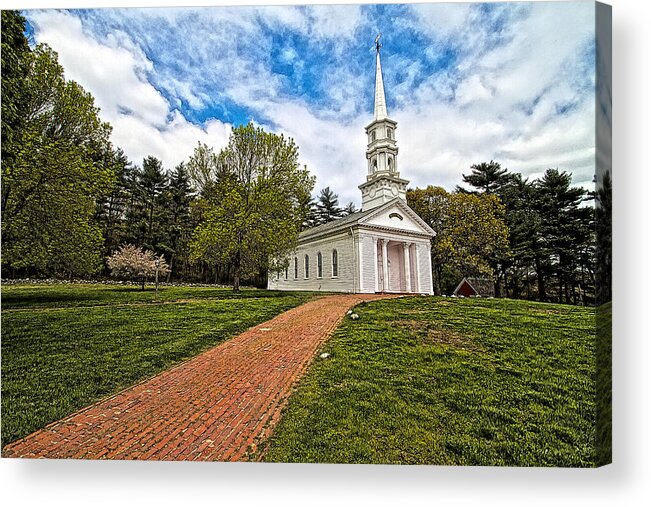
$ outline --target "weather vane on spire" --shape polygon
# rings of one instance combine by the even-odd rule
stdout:
[[[381,33],[378,33],[375,39],[375,48],[379,53],[379,51],[382,46],[380,39],[382,35]]]

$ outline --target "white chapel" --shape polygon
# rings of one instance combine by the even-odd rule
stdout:
[[[396,137],[397,122],[388,117],[380,56],[379,36],[376,40],[376,75],[373,119],[366,128],[368,143],[366,154],[368,169],[366,179],[359,187],[362,194],[362,211],[304,231],[300,234],[295,252],[289,259],[289,267],[283,272],[269,275],[268,289],[301,290],[358,293],[370,293],[383,292],[432,294],[431,241],[435,233],[406,203],[407,180],[400,178]]]

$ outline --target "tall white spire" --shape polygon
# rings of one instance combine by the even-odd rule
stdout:
[[[376,72],[375,89],[374,112],[374,120],[381,120],[388,117],[387,111],[381,64],[380,55],[380,49],[382,45],[379,41],[381,34],[378,34],[375,41],[376,49]]]
[[[398,150],[395,133],[398,123],[388,117],[380,57],[380,51],[381,45],[379,41],[381,34],[375,38],[376,56],[376,75],[374,105],[374,117],[370,124],[365,128],[368,141],[366,156],[368,167],[367,180],[359,186],[362,193],[362,211],[372,209],[396,198],[406,199],[406,189],[408,181],[400,178],[398,170]]]

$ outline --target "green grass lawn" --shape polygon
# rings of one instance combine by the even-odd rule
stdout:
[[[51,285],[7,285],[2,287],[2,309],[18,309],[79,307],[143,303],[172,302],[187,299],[235,299],[285,297],[288,292],[274,291],[269,291],[261,289],[244,289],[239,293],[234,293],[232,289],[209,287],[182,287],[170,286],[160,287],[156,299],[154,287],[148,284],[143,292],[139,286],[131,285],[81,284],[53,284]]]
[[[316,359],[292,396],[278,427],[260,454],[265,461],[300,462],[432,464],[453,465],[594,466],[597,459],[595,445],[595,309],[518,301],[414,297],[373,302],[358,306],[359,320],[347,319],[322,350],[332,355],[326,359]]]
[[[165,287],[159,290],[159,302],[154,302],[154,289],[142,291],[135,287],[96,285],[56,285],[52,286],[2,286],[2,445],[22,437],[91,403],[147,378],[312,298],[312,294],[253,290],[244,290],[237,296],[230,289]]]
[[[597,369],[596,385],[597,397],[597,460],[599,464],[609,464],[612,460],[612,302],[598,306],[596,313],[597,335],[596,357]]]

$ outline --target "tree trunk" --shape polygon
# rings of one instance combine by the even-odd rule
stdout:
[[[504,289],[505,297],[508,298],[510,297],[509,294],[508,280],[507,273],[507,269],[505,268],[503,269]]]
[[[546,300],[546,292],[544,276],[542,268],[540,261],[537,258],[535,261],[535,267],[537,280],[538,290],[538,300],[542,302]]]
[[[233,263],[233,292],[240,292],[240,286],[241,264],[241,255],[239,251],[238,251],[235,256]]]
[[[439,266],[433,263],[434,268],[433,269],[433,286],[434,284],[433,290],[435,295],[440,296],[442,293],[441,281],[442,275],[442,268]]]
[[[176,254],[172,253],[170,259],[169,270],[167,274],[166,281],[168,283],[170,282],[173,268],[174,265],[175,255]]]
[[[496,298],[497,298],[501,297],[501,293],[500,282],[501,274],[498,270],[497,272],[497,276],[494,282],[494,293]]]

